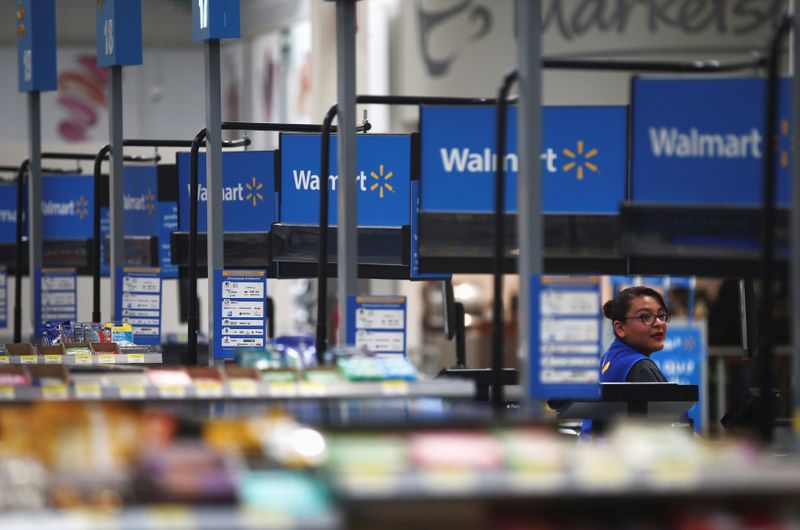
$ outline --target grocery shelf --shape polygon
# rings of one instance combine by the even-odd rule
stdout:
[[[138,364],[162,364],[163,360],[162,354],[158,353],[101,354],[68,354],[64,355],[60,354],[44,355],[4,355],[0,356],[0,365],[7,364],[60,364],[72,366],[75,365],[84,365],[88,366],[99,365]]]
[[[0,515],[0,527],[7,528],[45,530],[63,530],[78,529],[85,530],[113,528],[117,530],[136,529],[162,530],[182,528],[190,528],[194,530],[216,530],[222,528],[237,530],[246,530],[267,528],[308,529],[333,529],[342,527],[341,517],[335,513],[324,516],[297,518],[274,511],[246,510],[233,507],[199,508],[180,505],[167,505],[158,507],[148,507],[125,509],[118,513],[92,509],[74,510],[55,510],[7,513]]]
[[[722,498],[775,499],[796,498],[800,493],[800,475],[796,462],[792,465],[770,465],[763,469],[701,470],[697,467],[677,465],[672,469],[662,469],[657,473],[635,473],[631,470],[595,475],[574,473],[500,470],[495,471],[447,470],[415,471],[397,474],[333,475],[332,482],[334,490],[343,500],[352,502],[458,500],[515,500],[582,501],[606,498],[673,498],[677,499]]]
[[[30,386],[0,386],[0,401],[15,402],[81,400],[129,400],[152,401],[196,400],[248,400],[325,399],[366,399],[386,397],[402,398],[431,397],[450,399],[460,398],[472,399],[475,389],[473,382],[460,380],[411,382],[399,381],[324,383],[308,382],[276,382],[268,383],[247,379],[233,379],[225,382],[199,381],[189,385],[156,386],[149,383],[125,383],[119,386],[104,386],[98,381],[75,381],[71,384],[52,384],[38,387]]]

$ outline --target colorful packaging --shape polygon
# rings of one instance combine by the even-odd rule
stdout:
[[[110,337],[106,338],[101,336],[97,342],[118,342],[127,341],[133,344],[133,329],[131,325],[127,323],[106,323],[105,326],[100,328],[101,330],[104,328],[106,332],[110,331]]]

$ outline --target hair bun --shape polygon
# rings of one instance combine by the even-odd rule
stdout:
[[[613,320],[613,316],[614,300],[608,300],[603,306],[603,313],[605,317],[611,320]]]

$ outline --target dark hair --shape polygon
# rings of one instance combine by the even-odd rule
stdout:
[[[668,311],[668,309],[661,294],[657,291],[651,288],[644,286],[635,286],[621,290],[613,299],[606,302],[603,306],[603,313],[605,317],[612,321],[624,321],[631,305],[632,300],[644,296],[649,296],[655,299]]]

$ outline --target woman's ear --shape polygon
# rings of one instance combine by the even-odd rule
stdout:
[[[624,325],[622,321],[617,320],[613,322],[613,327],[615,334],[619,337],[624,339],[626,334],[625,331]]]

